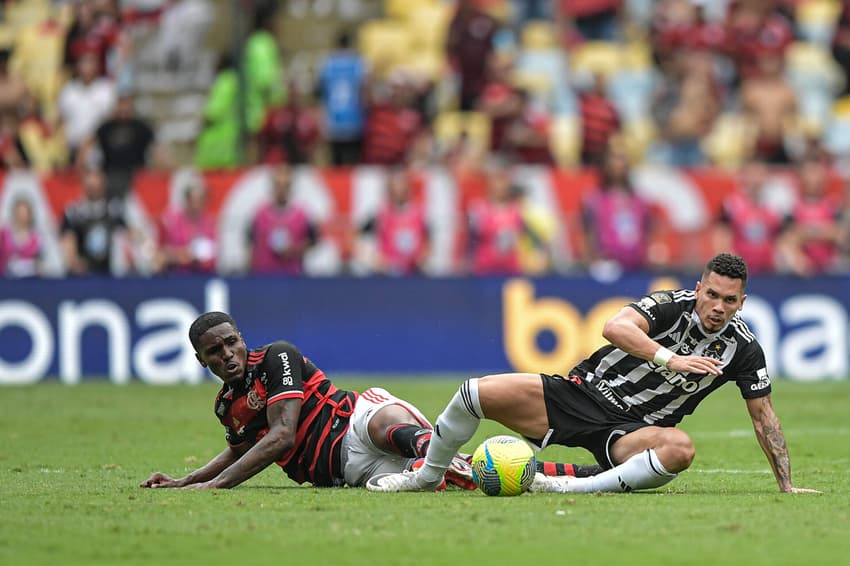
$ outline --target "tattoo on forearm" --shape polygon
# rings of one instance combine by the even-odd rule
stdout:
[[[775,415],[770,404],[766,401],[767,407],[762,416],[761,424],[762,440],[764,446],[770,458],[773,469],[777,479],[780,485],[791,484],[790,461],[788,453],[786,441],[779,421]]]

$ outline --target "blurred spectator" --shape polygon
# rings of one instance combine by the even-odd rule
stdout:
[[[745,164],[739,172],[737,189],[724,200],[714,236],[715,240],[715,250],[722,251],[732,250],[745,259],[750,274],[772,273],[777,267],[776,261],[777,247],[783,228],[783,219],[779,213],[766,204],[762,194],[766,184],[769,172],[767,165],[762,161],[754,159]]]
[[[347,31],[338,36],[336,50],[330,53],[321,68],[319,79],[319,91],[323,107],[325,136],[330,145],[332,164],[337,166],[357,164],[361,157],[365,116],[364,92],[367,74],[365,61],[352,47],[352,38]]]
[[[729,4],[726,21],[727,49],[735,63],[739,79],[745,79],[760,72],[759,64],[762,57],[770,55],[782,58],[787,48],[794,39],[793,29],[789,22],[776,8],[776,0],[732,0]]]
[[[82,179],[83,197],[66,208],[61,227],[62,247],[67,269],[72,275],[88,275],[92,274],[109,275],[113,270],[113,247],[117,235],[126,230],[127,226],[123,204],[120,200],[107,200],[105,176],[98,168],[88,168],[81,173]]]
[[[267,164],[289,163],[296,164],[313,163],[313,158],[320,135],[319,121],[314,108],[307,105],[299,88],[294,82],[288,87],[289,97],[285,104],[272,107],[268,111],[264,125],[258,134],[260,160]]]
[[[18,128],[20,140],[31,167],[37,172],[46,173],[64,167],[68,162],[68,154],[63,132],[52,124],[43,118],[36,100],[33,96],[27,96],[19,107],[21,118]]]
[[[598,72],[594,77],[592,86],[579,95],[582,138],[581,160],[584,165],[600,165],[605,158],[611,137],[620,130],[621,125],[619,116],[615,107],[606,95],[606,76]]]
[[[519,242],[520,267],[523,273],[538,275],[549,272],[553,267],[553,245],[558,233],[559,223],[557,218],[551,210],[533,200],[526,189],[521,186],[514,186],[515,197],[520,202],[523,220],[526,230]]]
[[[551,120],[549,115],[532,106],[528,92],[522,89],[516,89],[515,95],[519,100],[519,106],[516,114],[506,126],[502,152],[519,162],[529,164],[545,164],[550,165],[554,162],[549,148]]]
[[[171,0],[162,4],[156,40],[159,48],[161,65],[173,72],[185,68],[197,60],[198,46],[203,45],[208,29],[216,17],[213,8],[208,0]]]
[[[487,176],[488,192],[486,198],[475,199],[470,203],[468,211],[468,237],[467,246],[470,256],[470,271],[475,275],[515,275],[521,273],[520,239],[529,232],[523,217],[523,209],[518,190],[513,186],[509,168],[502,162],[494,160],[488,164]]]
[[[37,276],[42,274],[43,241],[41,236],[35,227],[34,216],[31,202],[25,198],[18,198],[13,203],[11,224],[7,226],[0,227],[0,270],[6,278],[17,278]]]
[[[164,213],[159,223],[159,239],[157,265],[157,271],[167,273],[214,273],[216,268],[216,259],[218,254],[217,231],[217,217],[209,208],[209,194],[201,176],[197,176],[184,188],[182,205],[170,208]]]
[[[400,167],[389,172],[387,183],[387,193],[385,201],[378,213],[363,226],[362,231],[368,233],[374,233],[377,240],[377,248],[372,268],[376,272],[388,275],[409,275],[424,272],[429,253],[429,233],[424,206],[414,198],[409,171]]]
[[[252,223],[250,237],[252,248],[251,271],[258,274],[303,275],[304,256],[308,249],[316,243],[318,238],[316,228],[312,225],[305,209],[292,201],[292,172],[290,166],[284,163],[276,166],[271,172],[272,186],[272,200],[259,209]]]
[[[107,192],[110,197],[124,197],[129,192],[133,176],[137,170],[147,165],[154,140],[154,133],[148,122],[136,115],[134,97],[127,92],[119,96],[111,117],[101,124],[87,143],[86,150],[91,151],[96,149],[100,155],[100,161],[107,178]]]
[[[8,49],[0,49],[0,113],[11,112],[17,112],[19,106],[27,94],[27,89],[23,81],[18,77],[10,73],[8,64],[12,52]]]
[[[239,79],[232,60],[226,55],[222,55],[219,64],[217,74],[208,94],[203,113],[203,123],[201,131],[196,141],[194,160],[196,166],[202,169],[232,168],[240,164],[240,151],[238,145],[240,141],[239,93]]]
[[[581,41],[616,41],[620,36],[618,21],[622,0],[553,0],[556,4],[556,18],[564,36],[567,45],[574,45]]]
[[[107,74],[110,50],[117,44],[121,30],[120,19],[120,14],[116,0],[78,0],[72,3],[73,9],[73,19],[66,36],[64,54],[64,64],[68,73],[73,73],[78,67],[80,58],[86,55],[94,56],[97,64],[96,71],[99,76]]]
[[[526,23],[532,20],[542,20],[549,21],[553,19],[552,5],[551,0],[512,0],[513,15],[512,13],[513,27],[517,30],[521,30]]]
[[[71,153],[72,160],[76,160],[78,151],[83,143],[94,134],[99,125],[110,115],[115,101],[115,89],[111,80],[99,76],[99,63],[94,53],[87,52],[80,55],[77,61],[77,75],[63,87],[59,95],[58,105],[59,113],[64,124],[67,145]]]
[[[647,267],[647,253],[653,228],[650,204],[636,194],[632,184],[630,166],[627,155],[621,141],[613,139],[607,151],[601,168],[599,184],[597,190],[587,195],[582,205],[586,238],[584,254],[585,260],[593,271],[604,265],[617,272],[639,270]]]
[[[836,60],[843,70],[845,79],[844,88],[840,95],[850,95],[850,0],[842,0],[842,9],[837,23],[833,40],[832,51]]]
[[[771,163],[787,163],[789,159],[785,149],[786,128],[796,116],[798,107],[796,93],[783,76],[783,59],[781,53],[769,52],[760,57],[758,63],[758,73],[752,73],[742,81],[740,94],[741,108],[756,130],[755,156]]]
[[[422,127],[421,116],[412,108],[414,93],[411,79],[401,72],[395,72],[390,77],[387,84],[377,88],[370,104],[364,133],[363,162],[371,164],[390,166],[404,163],[408,154]]]
[[[13,112],[8,111],[0,113],[0,170],[24,168],[29,164],[28,156],[22,144],[19,134],[17,118]]]
[[[787,220],[787,230],[790,268],[797,274],[809,276],[832,272],[838,266],[840,246],[843,235],[841,221],[841,203],[827,191],[828,167],[823,160],[814,155],[808,155],[799,166],[800,197]]]
[[[656,159],[668,165],[676,167],[696,167],[705,164],[705,156],[701,147],[701,142],[711,131],[715,121],[720,113],[722,97],[720,85],[714,80],[712,63],[710,53],[682,51],[676,56],[680,62],[670,67],[676,73],[665,78],[653,105],[653,113],[660,132],[656,150]]]
[[[458,75],[460,83],[460,110],[465,111],[474,109],[487,81],[486,66],[482,63],[489,60],[494,48],[493,39],[499,26],[497,21],[487,13],[477,7],[475,0],[459,0],[456,12],[451,21],[448,33],[447,54],[450,64]]]
[[[497,152],[503,150],[506,144],[505,138],[509,125],[521,114],[523,102],[511,80],[511,74],[513,67],[513,62],[510,57],[502,54],[494,54],[487,62],[487,82],[479,97],[476,109],[489,117],[491,124],[491,137],[490,150]]]
[[[652,46],[662,71],[666,71],[669,63],[683,50],[705,52],[717,56],[725,50],[728,40],[724,26],[720,23],[708,19],[705,12],[707,0],[660,0],[654,4],[654,17],[652,23]]]
[[[279,53],[280,47],[276,36],[277,28],[277,2],[267,2],[256,8],[253,29],[245,42],[242,62],[245,75],[245,92],[247,123],[249,131],[256,132],[261,127],[267,111],[272,106],[281,104],[285,101],[286,91],[281,71],[282,67]]]

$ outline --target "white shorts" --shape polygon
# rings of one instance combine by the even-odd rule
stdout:
[[[384,389],[375,387],[362,392],[356,402],[349,426],[342,442],[342,459],[345,484],[352,486],[363,486],[371,476],[381,473],[396,473],[407,469],[412,459],[393,453],[388,453],[376,447],[368,434],[368,425],[374,415],[383,407],[394,404],[402,407],[412,414],[423,428],[433,428],[431,424],[419,410],[409,403],[394,396]]]

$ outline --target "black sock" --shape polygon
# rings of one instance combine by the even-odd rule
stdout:
[[[412,424],[400,424],[390,427],[387,431],[386,439],[395,452],[403,456],[414,458],[425,456],[430,442],[432,430]]]
[[[596,475],[604,471],[602,467],[596,464],[588,465],[554,462],[548,462],[537,460],[536,472],[552,476],[563,476],[586,477]]]

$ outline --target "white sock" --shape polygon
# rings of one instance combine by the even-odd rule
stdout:
[[[418,473],[420,478],[426,483],[439,483],[443,478],[445,472],[459,448],[473,436],[483,416],[478,395],[478,378],[465,380],[448,405],[438,417],[434,431],[432,435],[424,463]]]
[[[583,478],[569,478],[566,491],[587,493],[594,492],[627,492],[635,490],[656,488],[664,485],[675,478],[677,474],[669,473],[661,463],[654,449],[648,449],[633,456],[621,464],[594,476]]]

